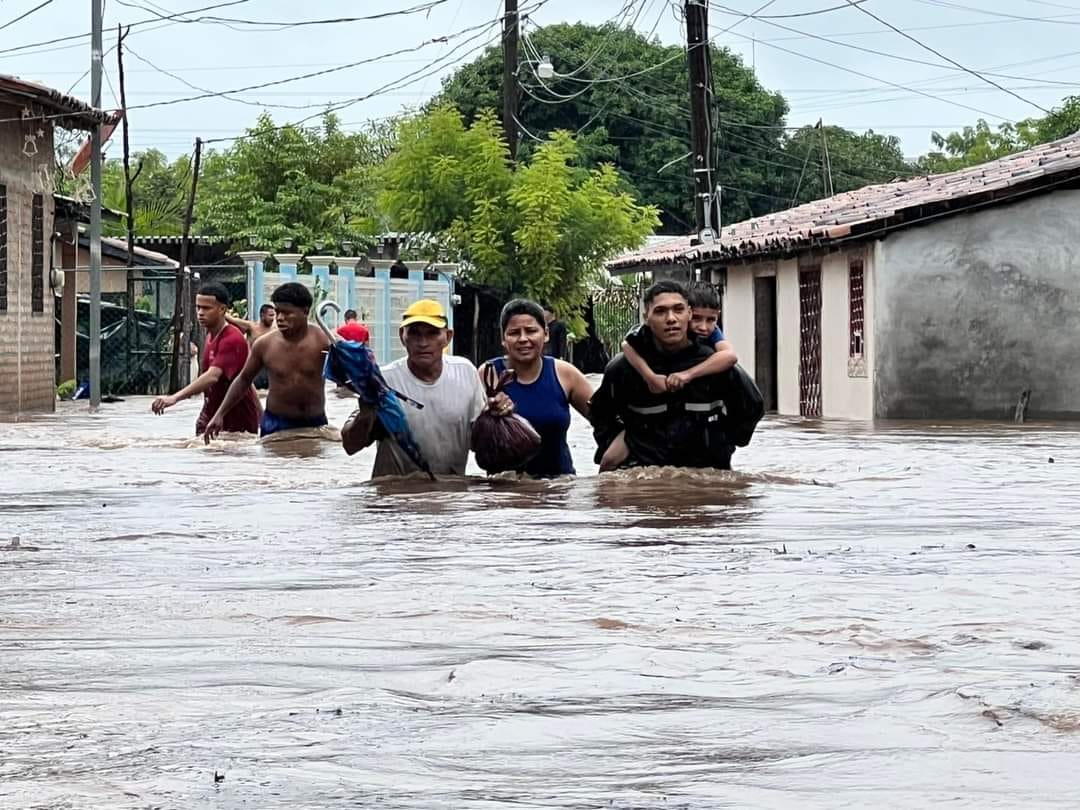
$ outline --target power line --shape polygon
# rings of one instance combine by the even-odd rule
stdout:
[[[232,6],[248,2],[250,0],[227,0],[229,1],[184,12],[178,12],[166,18],[157,18],[140,20],[130,24],[125,28],[134,28],[153,23],[157,23],[165,19],[169,19],[175,22],[175,18],[182,15]],[[43,46],[85,39],[91,36],[91,31],[86,33],[61,37],[0,50],[0,55],[25,51]]]
[[[617,77],[609,77],[587,80],[588,84],[620,82],[646,75],[684,56],[684,51],[680,50],[671,56],[654,65],[632,73]],[[728,32],[741,23],[757,14],[769,6],[776,2],[776,0],[768,0],[764,4],[754,11],[746,14],[719,33],[687,48],[685,52],[710,44],[715,38]],[[567,100],[578,97],[579,93],[573,96],[567,97]]]
[[[266,30],[286,30],[294,28],[317,25],[338,24],[365,21],[372,21],[387,18],[429,12],[434,8],[448,1],[446,0],[427,0],[429,1],[409,8],[357,17],[344,17],[324,19],[289,21],[265,21],[205,15],[190,19],[180,19],[179,21],[187,24],[204,22],[226,24],[230,27],[237,25],[260,26],[267,26]],[[115,0],[121,5],[155,14],[161,19],[168,19],[173,15],[163,15],[147,7],[121,0]]]
[[[846,9],[848,5],[837,5],[826,8],[803,12],[773,15],[756,16],[755,19],[764,20],[798,18],[815,16],[840,10]],[[867,0],[855,0],[859,3],[867,2]]]
[[[343,102],[327,106],[323,112],[308,116],[297,121],[272,127],[270,131],[278,131],[298,127],[318,116],[333,113],[391,90],[410,85],[425,79],[430,73],[461,62],[477,51],[487,47],[502,35],[497,34],[478,46],[471,49],[452,62],[442,65],[436,64],[450,56],[463,46],[483,35],[483,32],[457,45],[448,53],[435,59],[423,68],[413,71],[366,94]],[[234,142],[256,136],[268,131],[264,129],[253,133],[247,133],[235,136],[206,139],[204,143]],[[539,0],[532,10],[543,5],[550,0]],[[498,23],[499,18],[487,23],[486,28]]]
[[[399,49],[350,63],[312,72],[223,91],[204,91],[196,95],[130,106],[129,110],[145,109],[161,106],[166,106],[217,97],[227,97],[266,88],[323,76],[379,61],[385,58],[416,52],[432,44],[445,43],[452,39],[475,30],[491,28],[491,21],[464,29],[452,35],[433,38],[413,47]]]
[[[1050,110],[1008,89],[991,79],[965,66],[883,19],[852,0],[847,0],[849,5],[854,8],[928,51],[947,61],[955,66],[1021,101],[1035,107],[1048,115]]]
[[[149,66],[161,74],[177,80],[189,88],[200,92],[208,96],[218,95],[216,92],[193,84],[177,74],[158,67],[152,62],[141,55],[128,46],[128,53]],[[289,109],[309,109],[309,105],[267,104],[262,102],[238,98],[234,97],[230,94],[222,92],[221,97],[234,102],[257,107],[277,107]],[[128,109],[135,109],[134,106]],[[144,90],[142,94],[148,92]]]
[[[755,17],[759,20],[773,27],[798,34],[804,37],[818,40],[830,44],[877,56],[884,57],[900,61],[938,68],[949,68],[950,66],[939,63],[892,53],[878,49],[865,47],[850,43],[839,41],[825,36],[803,31],[782,24],[771,22],[768,17]],[[1008,74],[1003,74],[987,71],[982,71],[983,75],[1015,80],[1025,80],[1030,78]],[[973,72],[962,66],[956,65],[954,69],[962,71]],[[731,11],[726,7],[722,5],[715,7],[722,11]],[[865,0],[854,0],[858,2],[865,2]],[[1060,83],[1071,85],[1074,83]]]
[[[2,25],[0,25],[0,30],[3,30],[28,17],[34,13],[51,4],[54,0],[45,0],[41,4],[25,12],[17,17]]]
[[[761,40],[757,40],[758,43],[777,50],[826,66],[883,84],[937,101],[1002,120],[1012,121],[1007,117],[958,102],[950,101],[914,87],[904,85],[815,57],[778,45]],[[741,34],[735,35],[747,40],[751,40],[751,38]]]
[[[1080,25],[1080,21],[1065,19],[1080,15],[1080,12],[1076,13],[1046,17],[1035,17],[990,11],[943,0],[915,0],[925,5],[950,8],[1011,20],[1072,25]]]
[[[1009,24],[1015,21],[1010,18],[989,20],[919,26],[914,26],[906,29],[910,32],[919,31],[931,31],[961,29]],[[871,36],[879,36],[885,33],[879,29],[858,31],[835,32],[830,35],[834,38],[841,38]],[[1065,18],[1072,18],[1079,15],[1075,14],[1055,15],[1043,18],[1019,18],[1025,20],[1037,22],[1056,22]],[[803,36],[778,37],[765,40],[756,40],[760,42],[776,42],[791,41],[810,38],[808,34]],[[726,11],[714,7],[714,11],[732,16],[742,16],[744,12],[734,11]],[[932,6],[936,0],[914,0]],[[969,7],[961,7],[971,11],[982,11]],[[993,12],[984,12],[996,16]]]

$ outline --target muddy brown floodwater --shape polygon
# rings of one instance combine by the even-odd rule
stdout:
[[[372,453],[350,459],[331,443],[224,441],[207,448],[188,440],[198,405],[187,403],[154,418],[147,399],[129,399],[90,417],[81,403],[34,422],[0,427],[0,806],[7,808],[400,808],[589,807],[650,808],[1077,807],[1080,763],[1080,432],[1067,425],[876,425],[767,421],[731,475],[659,472],[595,476],[588,427],[575,420],[572,444],[581,477],[544,483],[470,479],[368,483]],[[331,421],[339,425],[351,406],[331,398]]]

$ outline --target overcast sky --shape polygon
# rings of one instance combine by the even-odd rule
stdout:
[[[429,11],[371,20],[283,28],[208,20],[183,24],[160,17],[228,1],[220,0],[105,0],[106,68],[102,106],[117,107],[116,25],[137,23],[126,42],[127,91],[134,149],[154,146],[171,155],[189,151],[196,135],[208,139],[241,134],[265,105],[280,123],[317,115],[324,106],[359,99],[338,113],[349,124],[397,113],[430,97],[457,60],[475,58],[483,44],[498,41],[501,2],[490,0],[242,0],[199,14],[246,20],[288,22],[369,15],[431,5]],[[925,152],[932,129],[949,130],[985,118],[992,123],[1040,114],[1080,87],[1080,0],[864,0],[861,7],[941,53],[940,57],[841,0],[711,0],[711,29],[717,43],[741,54],[767,88],[782,91],[791,104],[790,125],[817,121],[898,135],[908,156]],[[89,100],[89,36],[28,48],[33,43],[87,34],[91,26],[88,0],[54,0],[16,23],[7,24],[44,0],[4,0],[0,14],[0,72],[37,80]],[[681,43],[686,35],[675,12],[683,4],[663,0],[519,0],[535,26],[567,21],[635,20],[638,31],[655,33],[665,43]],[[270,88],[155,107],[139,107],[197,95],[202,91],[221,92],[363,61],[370,63]],[[943,56],[976,71],[1008,75],[990,77],[1021,99],[949,64]],[[574,70],[551,53],[557,71]],[[446,44],[430,41],[448,35]]]

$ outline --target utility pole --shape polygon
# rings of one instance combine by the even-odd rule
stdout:
[[[91,203],[90,230],[90,300],[89,323],[89,357],[90,411],[95,411],[99,408],[101,399],[101,235],[102,228],[101,209],[101,162],[102,154],[101,125],[94,124],[91,133],[91,180],[93,195]],[[103,57],[102,40],[102,0],[91,0],[92,21],[91,60],[91,105],[97,111],[101,106],[102,61]]]
[[[829,156],[825,129],[823,121],[820,117],[816,125],[821,137],[822,155],[822,174],[823,190],[826,197],[830,197],[834,195],[834,190],[831,166],[831,160]]]
[[[516,159],[518,141],[516,119],[519,99],[518,50],[520,22],[518,10],[518,0],[505,0],[503,35],[503,110],[502,121],[510,158],[513,163]]]
[[[125,181],[125,190],[127,225],[127,267],[134,267],[134,219],[133,184],[135,179],[132,175],[130,167],[129,124],[126,107],[126,96],[125,77],[123,59],[123,42],[127,35],[118,24],[117,56],[120,99],[123,118],[123,165]],[[136,177],[141,170],[141,165],[136,171]]]
[[[184,217],[179,265],[176,273],[173,329],[172,366],[170,372],[170,393],[176,393],[182,386],[181,381],[187,378],[187,370],[180,367],[186,361],[190,366],[190,355],[188,345],[191,338],[191,304],[190,273],[187,266],[190,241],[190,234],[201,161],[202,140],[198,137],[195,142],[191,184]]]
[[[712,134],[711,129],[712,77],[708,30],[708,0],[685,0],[684,9],[686,19],[691,121],[691,170],[693,180],[696,230],[699,236],[709,231],[715,239],[719,232],[719,212],[713,198],[714,191],[712,161]]]

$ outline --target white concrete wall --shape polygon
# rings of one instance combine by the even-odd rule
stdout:
[[[851,376],[849,372],[849,263],[851,259],[863,258],[864,286],[864,336],[871,332],[872,314],[867,308],[872,299],[872,255],[869,250],[865,253],[856,250],[831,254],[821,260],[822,278],[822,415],[829,418],[873,419],[872,355],[864,344],[864,359],[866,376]]]
[[[855,249],[850,253],[844,252],[827,255],[820,260],[822,275],[822,414],[829,418],[873,419],[874,295],[874,250]],[[800,306],[798,260],[789,259],[777,262],[762,262],[728,267],[724,306],[724,332],[738,353],[742,367],[753,376],[756,366],[755,347],[754,277],[775,274],[777,281],[777,401],[779,414],[797,416],[799,412]],[[862,256],[864,263],[864,354],[866,377],[849,376],[849,293],[848,258]]]
[[[777,263],[777,341],[778,413],[785,415],[799,415],[800,313],[800,303],[797,259],[788,259]]]
[[[757,265],[747,265],[728,268],[727,281],[723,304],[723,330],[728,341],[732,343],[739,358],[739,363],[752,377],[755,369],[755,327],[753,269]]]

